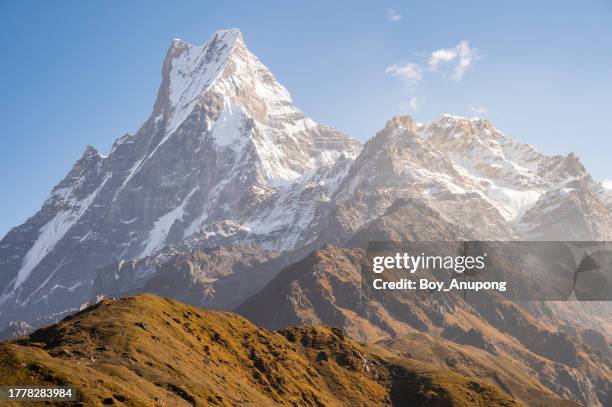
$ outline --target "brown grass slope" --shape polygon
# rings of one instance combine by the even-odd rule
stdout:
[[[433,367],[368,350],[344,337],[340,330],[326,327],[294,327],[275,332],[259,328],[236,314],[206,311],[152,295],[140,295],[115,301],[105,301],[69,317],[59,323],[37,331],[27,337],[0,344],[0,385],[61,385],[74,386],[79,389],[79,401],[73,405],[182,406],[235,406],[240,405],[273,406],[517,406],[521,404],[493,385]]]

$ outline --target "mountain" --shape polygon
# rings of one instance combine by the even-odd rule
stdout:
[[[332,198],[338,208],[335,217],[346,231],[345,238],[349,239],[356,230],[386,212],[398,198],[421,201],[448,222],[470,233],[473,239],[484,240],[608,240],[612,238],[612,214],[603,201],[602,185],[594,181],[573,153],[566,156],[547,156],[540,153],[531,145],[512,140],[484,119],[469,119],[447,115],[427,126],[415,122],[408,116],[394,118],[373,138],[367,142]]]
[[[237,397],[265,404],[343,405],[337,394],[354,394],[354,403],[385,405],[417,400],[425,405],[466,405],[465,395],[481,405],[537,405],[559,397],[591,406],[606,405],[612,396],[610,302],[473,303],[453,295],[417,300],[390,295],[375,297],[363,292],[359,273],[370,241],[561,240],[612,240],[612,194],[609,187],[592,179],[576,155],[546,156],[528,144],[509,138],[485,119],[446,115],[425,126],[406,116],[394,117],[365,144],[308,118],[293,104],[288,92],[246,46],[242,34],[236,29],[218,31],[202,46],[173,41],[163,62],[161,83],[151,115],[137,132],[118,138],[107,156],[88,146],[64,179],[55,186],[39,211],[0,240],[0,330],[9,338],[58,320],[95,302],[100,304],[30,336],[2,346],[5,366],[15,366],[15,376],[2,369],[7,378],[38,377],[90,385],[102,379],[106,384],[93,392],[93,398],[117,403],[126,398],[222,404]],[[234,310],[276,333],[259,329],[235,315],[200,311],[145,295],[115,302],[107,298],[151,292],[202,307]],[[223,356],[202,366],[193,361],[207,359],[206,346]],[[412,346],[436,349],[446,357],[406,350]],[[188,373],[173,382],[177,362],[188,365]],[[227,378],[238,369],[226,391],[213,378]],[[201,392],[201,374],[210,373],[205,387],[215,392]],[[461,378],[471,370],[486,382]],[[360,364],[365,353],[377,364]],[[262,344],[245,343],[246,338],[261,338]],[[344,335],[370,344],[356,345]],[[224,340],[213,334],[222,326]],[[422,362],[437,367],[425,371]],[[276,360],[286,351],[289,359]],[[114,360],[114,367],[99,360]]]
[[[537,405],[526,390],[526,383],[516,383],[517,375],[534,381],[538,388],[544,388],[560,397],[590,406],[606,406],[612,394],[612,362],[609,351],[609,331],[577,328],[570,329],[563,320],[551,314],[536,319],[528,310],[512,302],[495,300],[471,302],[451,292],[442,295],[408,296],[389,291],[375,295],[363,289],[360,271],[367,261],[366,251],[360,248],[348,249],[327,245],[281,271],[265,288],[239,306],[235,311],[258,325],[272,330],[294,325],[328,325],[340,328],[351,338],[370,343],[375,342],[392,351],[406,349],[410,358],[430,364],[432,357],[441,358],[444,353],[448,354],[447,368],[461,373],[478,371],[503,387],[508,392],[528,405]],[[426,217],[423,222],[429,224],[431,217]]]
[[[98,268],[114,262],[152,255],[167,245],[190,243],[205,247],[226,243],[228,237],[262,245],[271,250],[296,248],[306,238],[300,233],[318,202],[311,200],[311,188],[325,194],[360,149],[360,143],[330,128],[316,123],[302,114],[293,104],[288,92],[247,48],[239,30],[217,31],[205,45],[196,46],[174,40],[163,63],[162,80],[152,114],[135,135],[128,134],[118,139],[106,157],[88,146],[68,174],[52,191],[40,210],[23,224],[11,230],[0,243],[0,326],[19,319],[39,324],[46,320],[55,320],[90,299]]]
[[[524,406],[492,382],[411,360],[403,360],[385,350],[359,345],[346,337],[339,330],[326,327],[294,327],[275,332],[259,328],[235,314],[200,310],[177,302],[149,295],[141,295],[114,301],[106,300],[69,317],[55,325],[33,332],[29,337],[0,344],[0,380],[5,384],[67,385],[77,387],[80,405],[157,405],[190,406],[227,405],[364,406]],[[542,395],[541,406],[575,406],[570,402],[559,400],[531,382],[526,388]]]
[[[396,117],[364,145],[329,127],[315,123],[294,106],[288,92],[247,48],[240,30],[219,30],[204,45],[190,45],[178,39],[172,42],[162,66],[162,80],[152,114],[137,132],[117,139],[107,157],[88,146],[64,179],[54,188],[40,210],[25,223],[12,229],[0,242],[0,328],[18,319],[38,326],[57,319],[100,296],[127,290],[100,291],[101,273],[126,262],[163,262],[168,247],[184,252],[226,246],[255,247],[294,261],[326,244],[351,245],[368,240],[368,227],[378,220],[396,228],[400,219],[389,214],[404,203],[408,205],[403,211],[418,221],[417,213],[434,217],[439,229],[431,238],[562,240],[612,240],[612,218],[609,189],[592,179],[575,155],[548,157],[529,145],[510,139],[484,119],[469,119],[447,115],[426,126],[406,117]],[[140,289],[153,274],[138,275]],[[424,239],[413,232],[409,239]]]

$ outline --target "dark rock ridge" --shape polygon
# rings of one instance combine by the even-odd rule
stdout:
[[[221,309],[234,309],[246,298],[259,292],[284,266],[288,265],[288,258],[275,251],[264,250],[253,245],[227,246],[196,249],[166,249],[155,255],[142,258],[114,263],[99,270],[93,285],[93,302],[97,298],[108,296],[113,297],[121,297],[141,292],[146,292],[176,299],[183,302],[204,308]]]

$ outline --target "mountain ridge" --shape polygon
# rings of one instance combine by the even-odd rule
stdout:
[[[452,406],[520,406],[524,405],[494,384],[474,377],[465,377],[447,370],[429,367],[416,361],[402,360],[386,352],[360,345],[345,337],[339,330],[326,327],[293,327],[274,332],[259,328],[235,314],[200,310],[171,300],[149,295],[142,295],[114,301],[104,301],[69,317],[57,324],[33,332],[29,336],[0,344],[0,378],[3,383],[69,385],[77,387],[79,401],[85,405],[101,404],[150,405],[165,403],[176,405],[272,405],[389,406],[412,405]],[[574,406],[571,402],[561,400],[532,386],[532,391],[541,392],[543,406],[561,405]]]

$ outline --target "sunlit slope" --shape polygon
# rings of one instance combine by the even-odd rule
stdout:
[[[109,404],[139,406],[171,405],[227,405],[364,406],[517,406],[522,405],[495,386],[441,369],[368,350],[346,338],[339,330],[325,327],[296,327],[274,332],[259,328],[236,314],[206,311],[148,294],[114,301],[105,301],[72,316],[55,325],[37,331],[30,336],[0,345],[0,381],[3,385],[30,384],[66,385],[78,387],[82,406]]]

